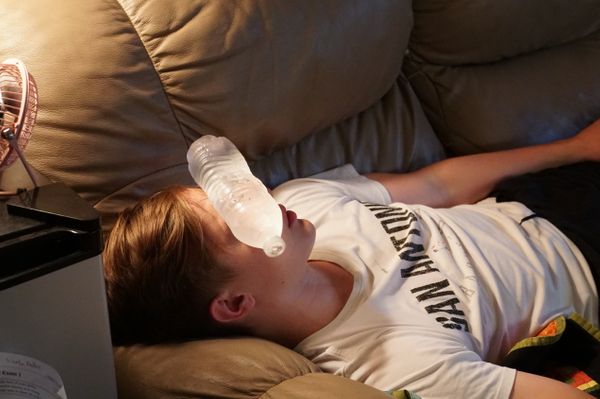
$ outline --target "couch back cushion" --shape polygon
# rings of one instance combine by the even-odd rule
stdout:
[[[454,153],[467,153],[498,149],[550,141],[573,134],[600,116],[600,3],[596,0],[579,0],[575,2],[560,0],[513,0],[491,1],[447,0],[415,0],[414,4],[415,26],[411,37],[405,70],[419,97],[433,126],[445,145]]]
[[[102,1],[64,0],[50,4],[44,0],[29,0],[2,11],[5,30],[0,39],[0,58],[21,57],[38,82],[40,99],[39,120],[27,152],[33,165],[52,179],[65,182],[103,212],[105,227],[110,227],[115,212],[171,183],[192,184],[184,157],[188,145],[202,134],[227,135],[254,164],[255,172],[270,185],[355,160],[361,172],[378,167],[401,169],[418,165],[440,157],[440,147],[405,81],[398,79],[412,24],[410,1],[375,0],[356,2],[341,0],[193,0],[176,2],[124,0]],[[377,153],[383,148],[389,150],[383,158]],[[306,138],[306,143],[295,149],[295,144]],[[308,139],[310,135],[323,137],[317,141]]]

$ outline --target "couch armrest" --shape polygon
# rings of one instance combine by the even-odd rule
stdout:
[[[388,397],[382,392],[345,378],[322,373],[316,365],[297,353],[274,343],[256,338],[233,338],[195,341],[175,344],[165,344],[149,346],[138,345],[114,348],[119,399],[217,398],[243,399],[258,398],[281,399],[353,398],[376,399]]]

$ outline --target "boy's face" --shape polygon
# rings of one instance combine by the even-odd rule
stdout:
[[[282,237],[286,244],[286,249],[281,255],[271,258],[266,256],[262,249],[251,247],[238,241],[233,235],[228,227],[208,200],[206,195],[201,189],[191,189],[186,193],[190,202],[198,211],[199,218],[205,232],[219,252],[213,254],[218,262],[229,266],[236,276],[235,280],[247,288],[259,291],[267,290],[280,300],[286,295],[286,291],[293,291],[297,284],[301,284],[315,239],[315,228],[308,220],[296,218],[296,214],[280,205],[283,222]],[[278,288],[283,291],[277,293]]]

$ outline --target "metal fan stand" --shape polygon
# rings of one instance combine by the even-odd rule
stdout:
[[[9,143],[10,148],[16,152],[25,169],[33,184],[36,188],[40,186],[31,167],[27,161],[17,142],[17,137],[13,129],[5,128],[0,132],[0,136]],[[13,195],[17,193],[17,191],[9,192],[0,191],[0,195]]]

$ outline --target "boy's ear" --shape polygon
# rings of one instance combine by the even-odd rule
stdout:
[[[222,323],[228,323],[242,320],[255,306],[255,299],[253,295],[249,293],[233,293],[229,291],[225,291],[216,296],[211,302],[209,306],[209,310],[212,317],[216,321]]]

